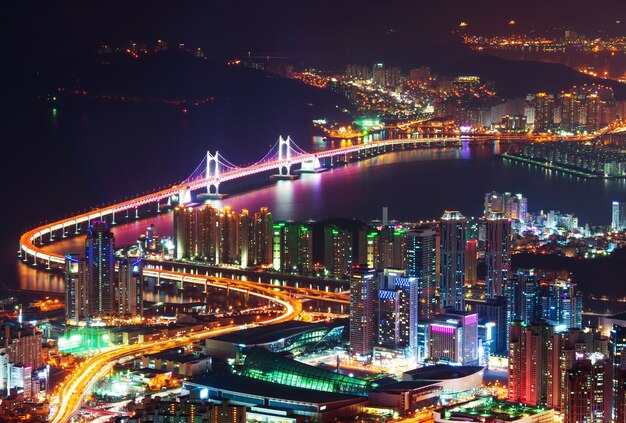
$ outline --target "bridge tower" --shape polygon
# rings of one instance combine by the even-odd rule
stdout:
[[[212,195],[219,196],[219,187],[220,183],[219,176],[219,150],[215,154],[211,154],[208,150],[207,152],[206,169],[207,189],[207,194]]]
[[[286,139],[281,136],[279,137],[278,154],[278,159],[281,163],[279,169],[279,176],[283,177],[287,177],[291,176],[290,172],[291,164],[291,139],[288,135]],[[286,161],[286,163],[282,164],[283,161]]]

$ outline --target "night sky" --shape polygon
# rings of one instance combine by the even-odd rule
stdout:
[[[118,1],[96,2],[75,1],[57,2],[12,2],[2,14],[3,41],[12,53],[24,58],[92,53],[102,43],[120,44],[132,40],[151,42],[157,38],[199,46],[214,55],[232,55],[247,51],[275,54],[331,57],[362,46],[379,49],[391,46],[409,47],[417,42],[447,42],[460,21],[467,21],[469,32],[486,34],[536,30],[540,33],[558,28],[570,27],[589,34],[596,34],[600,31],[611,34],[626,34],[626,3],[622,0],[591,2],[579,0],[493,0],[423,1],[419,0],[337,1],[234,1],[150,1],[128,2]],[[511,18],[517,22],[514,29],[506,24]],[[624,20],[620,25],[615,20]]]

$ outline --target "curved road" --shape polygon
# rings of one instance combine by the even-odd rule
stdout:
[[[165,349],[183,346],[193,342],[231,332],[240,331],[258,324],[251,325],[231,325],[223,327],[218,327],[189,334],[183,337],[162,339],[131,345],[124,345],[116,349],[102,353],[88,359],[76,368],[58,392],[58,407],[50,419],[51,423],[58,423],[67,422],[80,409],[84,396],[93,384],[100,379],[106,376],[114,363],[121,358],[133,355],[154,353]],[[252,295],[269,300],[283,306],[284,310],[281,315],[260,324],[265,325],[278,323],[296,318],[302,311],[301,303],[287,294],[264,286],[259,286],[253,282],[246,282],[234,280],[228,280],[231,289],[247,290]],[[199,277],[194,274],[178,274],[183,277]],[[221,283],[208,283],[213,286],[226,287]]]

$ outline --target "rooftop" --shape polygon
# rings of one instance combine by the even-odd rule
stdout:
[[[455,366],[443,364],[436,364],[438,365],[427,366],[407,371],[404,374],[411,376],[414,381],[432,381],[452,379],[459,378],[471,375],[483,370],[483,366]]]
[[[454,405],[451,407],[443,407],[437,410],[445,420],[457,420],[483,422],[487,420],[510,421],[516,421],[526,417],[540,414],[546,412],[551,412],[551,410],[545,407],[536,407],[494,399],[491,397],[484,397]]]
[[[310,323],[299,321],[289,321],[270,326],[260,326],[219,336],[212,339],[220,341],[246,345],[259,345],[273,342],[315,329],[325,328],[329,330],[336,327],[344,325],[344,322],[324,323]]]
[[[300,388],[272,383],[237,375],[220,375],[220,376],[193,378],[187,382],[197,385],[246,394],[285,400],[310,403],[321,404],[343,401],[359,402],[364,400],[364,397]]]

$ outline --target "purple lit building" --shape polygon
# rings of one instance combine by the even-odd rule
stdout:
[[[444,363],[456,363],[464,365],[473,365],[478,363],[478,315],[474,313],[451,311],[446,310],[444,314],[432,320],[428,328],[430,361]]]

